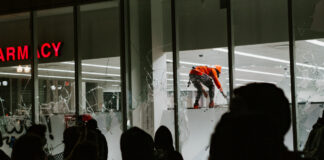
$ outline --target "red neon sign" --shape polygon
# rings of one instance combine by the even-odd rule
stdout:
[[[2,48],[0,48],[0,61],[4,62],[20,60],[27,60],[31,57],[29,53],[30,53],[28,45],[24,45],[24,46]],[[52,56],[58,57],[59,56],[59,52],[61,48],[62,44],[62,42],[59,42],[55,43],[45,43],[41,45],[40,49],[37,50],[37,55],[38,59],[43,58],[49,58]]]

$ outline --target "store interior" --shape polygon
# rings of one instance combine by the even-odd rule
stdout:
[[[99,128],[107,138],[109,149],[109,159],[121,159],[119,141],[122,130],[121,95],[121,70],[119,42],[118,3],[113,1],[85,5],[81,7],[82,32],[83,38],[81,42],[82,68],[81,74],[82,84],[80,113],[90,115],[98,121]],[[184,27],[180,32],[179,71],[178,69],[179,81],[178,86],[180,90],[179,123],[181,152],[186,160],[206,160],[208,156],[210,136],[222,114],[228,111],[228,99],[224,98],[216,88],[215,95],[216,108],[207,108],[210,99],[202,97],[200,101],[201,109],[192,109],[197,92],[193,85],[188,88],[189,72],[193,66],[207,66],[222,65],[222,72],[219,79],[226,94],[229,96],[228,51],[226,47],[225,22],[225,12],[220,9],[216,10],[215,19],[222,23],[215,27],[215,23],[202,19],[203,25],[200,26],[188,20],[193,13],[192,8],[196,2],[183,7],[180,13],[180,27]],[[39,59],[38,69],[39,85],[39,103],[40,123],[47,126],[47,151],[52,154],[57,154],[63,151],[64,147],[62,143],[64,129],[75,124],[74,114],[76,110],[75,105],[75,77],[73,30],[73,7],[72,6],[38,11],[39,29],[39,40],[41,44],[47,42],[52,43],[59,42],[63,43],[59,56]],[[175,137],[173,99],[173,59],[170,47],[169,22],[165,22],[170,15],[163,15],[163,31],[165,35],[161,46],[151,46],[151,50],[145,53],[139,51],[133,55],[132,72],[132,106],[128,112],[127,123],[129,127],[136,126],[147,129],[151,135],[161,125],[167,126]],[[266,26],[256,32],[252,31],[244,32],[249,26],[241,26],[243,29],[237,31],[237,37],[245,37],[244,35],[253,32],[246,40],[238,38],[234,54],[234,87],[239,87],[252,82],[263,82],[272,83],[283,89],[287,98],[291,101],[291,85],[289,53],[289,44],[284,34],[276,37],[268,34],[262,36],[269,38],[252,38],[264,29],[270,29]],[[2,148],[9,156],[14,140],[24,133],[24,128],[31,125],[32,88],[30,60],[0,63],[0,103],[1,130],[6,141]],[[323,38],[296,40],[296,86],[298,93],[297,98],[300,116],[299,121],[301,139],[299,146],[303,146],[313,123],[317,120],[323,110],[324,88]],[[0,35],[7,38],[0,38],[0,48],[4,49],[9,46],[30,45],[29,25],[29,13],[0,16]],[[289,149],[293,150],[292,131],[286,135],[285,143]],[[213,11],[207,9],[199,12],[196,17],[192,17],[196,22],[200,22],[199,17]],[[155,48],[160,49],[159,58],[155,58]],[[278,26],[273,32],[283,33]],[[216,37],[210,36],[204,39],[204,35],[209,35],[208,31]],[[208,28],[208,23],[216,28]],[[15,32],[7,33],[10,28]],[[164,4],[167,8],[164,12],[168,12],[168,6]],[[279,26],[285,26],[285,22],[281,24]],[[136,51],[142,49],[134,47]],[[255,23],[259,22],[258,16]]]

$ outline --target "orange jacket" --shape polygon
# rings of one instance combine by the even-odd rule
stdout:
[[[222,92],[223,90],[221,84],[218,79],[217,73],[215,69],[216,68],[212,68],[205,66],[196,66],[194,70],[193,68],[190,72],[190,74],[200,75],[200,76],[204,74],[206,74],[213,78],[214,82],[218,89]]]

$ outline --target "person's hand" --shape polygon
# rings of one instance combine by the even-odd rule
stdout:
[[[221,93],[226,100],[227,98],[227,97],[222,90]]]

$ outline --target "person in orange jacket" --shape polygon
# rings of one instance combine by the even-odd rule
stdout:
[[[193,83],[195,88],[197,88],[198,92],[195,100],[194,106],[195,110],[199,108],[199,100],[202,94],[206,97],[207,97],[207,93],[206,92],[203,88],[201,84],[201,83],[205,85],[205,86],[209,88],[209,93],[210,99],[209,108],[215,107],[214,106],[214,93],[215,91],[214,82],[217,88],[218,88],[225,98],[226,98],[221,85],[218,79],[221,73],[221,68],[223,68],[219,65],[215,65],[215,67],[201,66],[194,66],[191,70],[189,74],[190,79],[188,83],[188,88],[190,84],[190,80]]]

